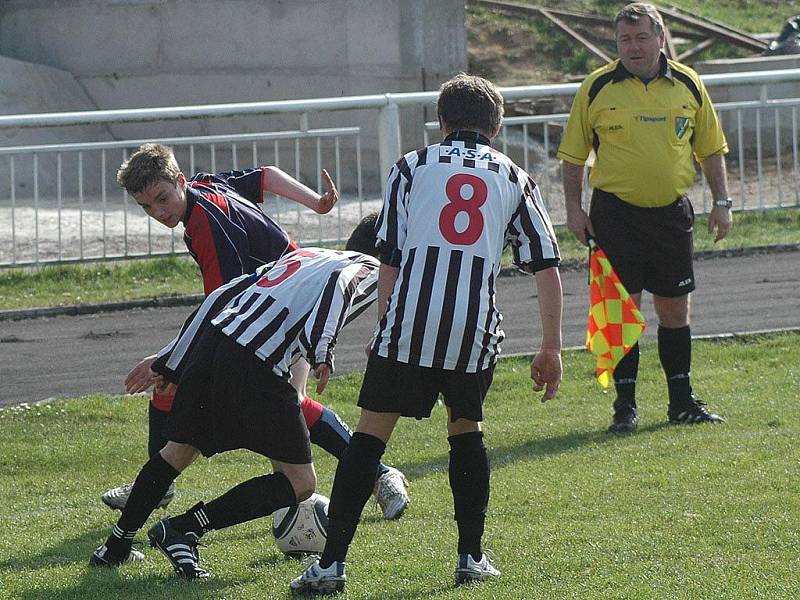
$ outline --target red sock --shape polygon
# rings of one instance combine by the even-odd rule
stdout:
[[[319,420],[323,413],[324,409],[323,405],[315,401],[306,395],[301,402],[300,405],[306,424],[309,429]]]
[[[173,394],[167,394],[159,393],[154,388],[152,395],[151,402],[155,408],[161,411],[166,412],[170,412],[175,395]]]

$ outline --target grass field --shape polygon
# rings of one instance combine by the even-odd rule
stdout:
[[[695,344],[694,372],[697,392],[730,421],[722,426],[667,426],[663,379],[652,343],[643,345],[640,385],[641,430],[636,436],[617,438],[606,433],[611,399],[592,380],[593,363],[587,353],[565,353],[565,381],[557,401],[542,405],[529,389],[527,359],[502,359],[487,405],[487,442],[493,467],[493,488],[485,542],[504,574],[498,581],[463,590],[452,587],[455,533],[447,475],[447,447],[441,408],[430,421],[403,420],[385,457],[403,470],[411,481],[412,504],[400,522],[384,522],[370,504],[349,557],[347,598],[381,599],[442,598],[528,599],[541,598],[731,598],[797,598],[800,591],[800,499],[798,477],[800,414],[797,410],[800,369],[797,333]],[[284,560],[271,539],[269,518],[207,535],[200,556],[214,579],[194,583],[176,580],[163,556],[147,548],[145,562],[115,571],[94,571],[85,566],[92,550],[103,541],[116,517],[97,498],[105,488],[130,480],[142,465],[146,433],[145,398],[90,397],[0,409],[0,599],[163,598],[288,598],[287,581],[300,572],[301,563]],[[267,469],[264,459],[243,451],[199,461],[181,479],[172,512],[181,511]],[[357,413],[353,402],[361,377],[353,376],[335,380],[322,399],[352,423]],[[334,470],[333,459],[316,451],[320,493],[329,494]]]
[[[121,263],[99,263],[84,265],[48,266],[36,269],[14,269],[0,270],[0,310],[134,300],[165,296],[203,293],[197,264],[189,257],[170,257]],[[732,249],[779,244],[800,244],[800,209],[784,209],[760,212],[736,213],[734,228],[728,237],[717,245],[705,232],[707,220],[704,216],[698,217],[697,224],[696,247],[698,251],[713,249]],[[557,231],[562,257],[567,261],[586,261],[586,251],[564,227],[558,227]],[[510,265],[510,251],[503,262]]]

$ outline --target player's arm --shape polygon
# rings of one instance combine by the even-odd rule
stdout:
[[[541,400],[544,402],[555,397],[562,379],[562,366],[560,353],[562,344],[561,328],[562,318],[562,290],[559,271],[557,267],[551,267],[536,272],[535,277],[542,330],[542,339],[540,349],[534,357],[531,363],[531,377],[534,383],[533,389],[537,391],[546,390]]]
[[[325,214],[331,211],[340,197],[334,182],[326,170],[322,169],[322,177],[326,187],[326,192],[322,195],[318,194],[277,167],[273,166],[262,167],[265,172],[264,191],[270,192],[286,198],[307,207],[320,214]]]
[[[342,269],[335,280],[329,280],[316,302],[306,321],[304,336],[308,341],[307,358],[318,380],[317,392],[322,393],[327,382],[327,378],[334,369],[334,350],[339,332],[345,323],[354,302],[359,301],[359,289],[364,283],[368,288],[371,281],[375,281],[374,266],[355,263]],[[319,365],[327,364],[327,369],[320,370]],[[376,294],[373,286],[371,294]]]

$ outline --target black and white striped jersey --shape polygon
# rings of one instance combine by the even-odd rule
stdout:
[[[152,368],[176,382],[193,348],[208,325],[218,328],[266,362],[276,375],[288,378],[290,365],[301,355],[313,366],[324,363],[334,366],[333,352],[340,329],[372,304],[377,298],[378,259],[360,253],[316,248],[297,249],[249,275],[241,276],[212,292],[187,320],[177,337],[160,351]]]
[[[373,350],[381,356],[409,364],[467,372],[487,369],[496,359],[504,335],[500,327],[502,317],[495,303],[495,284],[504,245],[511,244],[515,264],[532,272],[559,265],[559,252],[552,225],[535,182],[502,153],[492,148],[488,139],[474,132],[457,132],[440,143],[406,154],[391,170],[377,228],[382,261],[400,268],[384,318],[377,325]]]

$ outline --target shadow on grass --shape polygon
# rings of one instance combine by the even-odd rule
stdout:
[[[666,420],[637,429],[637,434],[627,435],[613,435],[605,429],[600,430],[571,432],[560,436],[534,439],[524,442],[506,446],[495,446],[491,444],[491,438],[488,439],[488,452],[491,465],[495,468],[521,460],[538,460],[550,456],[567,453],[587,445],[596,445],[617,444],[626,440],[634,440],[638,437],[652,433],[671,426]],[[420,479],[447,472],[449,457],[440,455],[427,460],[393,465],[402,470],[410,479]]]

